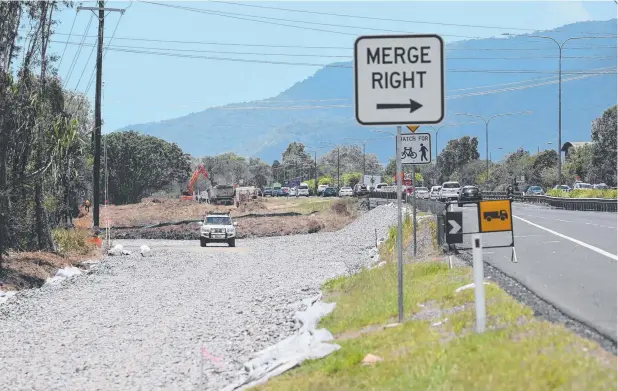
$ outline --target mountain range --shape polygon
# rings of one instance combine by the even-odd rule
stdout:
[[[448,140],[466,135],[478,137],[481,157],[485,159],[485,124],[482,120],[455,114],[466,113],[488,117],[496,114],[530,112],[491,120],[489,127],[490,154],[494,160],[521,147],[534,151],[558,147],[558,46],[548,39],[517,35],[513,36],[461,41],[446,44],[445,60],[446,74],[445,79],[447,95],[445,120],[439,125],[454,124],[458,126],[443,128],[438,135],[438,151],[442,149]],[[367,152],[376,153],[382,163],[393,156],[393,141],[383,134],[372,133],[370,129],[394,132],[395,127],[368,127],[357,124],[354,113],[353,67],[351,61],[328,65],[272,98],[211,108],[174,119],[126,126],[118,130],[133,130],[177,143],[184,151],[195,156],[214,155],[226,152],[234,152],[243,156],[257,156],[268,162],[278,159],[291,141],[299,141],[313,147],[320,141],[335,144],[355,142],[343,138],[349,137],[363,140],[381,138],[367,142]],[[616,38],[573,39],[564,44],[562,66],[562,142],[590,140],[590,123],[617,102],[616,54]],[[600,37],[617,35],[617,19],[605,21],[592,21],[570,24],[553,30],[535,32],[528,35],[550,36],[560,42],[572,37]],[[434,132],[429,126],[422,126],[418,132]],[[318,154],[325,153],[329,149],[319,149]]]

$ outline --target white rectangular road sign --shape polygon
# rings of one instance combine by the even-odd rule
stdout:
[[[431,150],[432,152],[431,143],[431,133],[417,133],[415,134],[403,134],[400,136],[401,164],[407,164],[422,165],[431,163],[432,159]]]
[[[355,42],[355,62],[354,66],[355,78],[355,108],[357,121],[363,125],[387,125],[432,124],[441,123],[445,114],[444,43],[440,35],[405,35],[361,36]]]

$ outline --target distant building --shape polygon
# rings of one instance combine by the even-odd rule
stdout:
[[[562,147],[561,150],[565,154],[565,158],[566,160],[569,156],[570,151],[574,148],[578,148],[587,145],[591,144],[591,142],[565,142]]]

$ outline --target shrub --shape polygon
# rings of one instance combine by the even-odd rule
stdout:
[[[348,216],[350,215],[350,211],[348,207],[349,203],[343,200],[337,200],[331,204],[331,210],[338,215],[343,215]]]
[[[57,251],[60,255],[65,256],[72,254],[86,255],[91,252],[94,247],[94,244],[88,242],[89,235],[87,230],[73,229],[65,229],[59,228],[52,231],[52,236],[54,241],[57,245]]]
[[[618,191],[614,189],[609,189],[605,190],[599,189],[577,189],[570,192],[562,191],[563,190],[552,189],[547,192],[548,196],[556,197],[569,198],[606,198],[604,199],[618,198]]]

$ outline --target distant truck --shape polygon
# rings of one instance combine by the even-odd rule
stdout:
[[[235,197],[235,190],[234,186],[230,185],[216,185],[209,189],[209,203],[217,205],[234,205]]]

